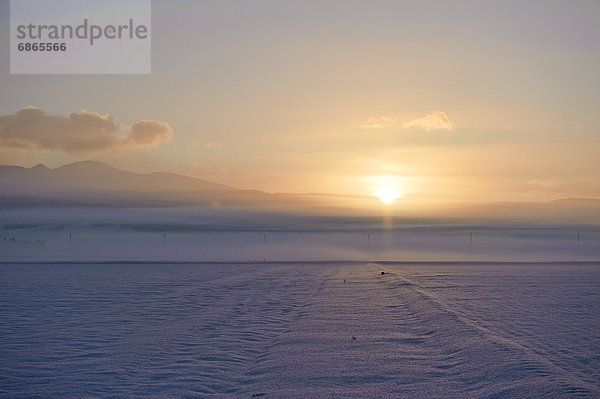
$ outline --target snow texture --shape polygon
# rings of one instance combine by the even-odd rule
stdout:
[[[600,263],[495,264],[491,263],[303,263],[259,264],[66,264],[0,264],[0,396],[13,398],[156,397],[326,398],[505,397],[599,397],[600,389]]]

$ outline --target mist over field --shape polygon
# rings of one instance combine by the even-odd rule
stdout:
[[[143,174],[122,171],[98,162],[79,162],[54,169],[38,166],[32,168],[0,167],[0,185],[4,190],[0,198],[0,232],[1,260],[38,261],[134,260],[205,261],[356,260],[435,260],[520,261],[597,260],[600,254],[600,199],[570,199],[541,203],[416,203],[409,199],[397,201],[393,206],[382,205],[378,198],[308,194],[275,194],[237,189],[183,176],[159,173]]]
[[[1,210],[0,215],[5,224],[0,229],[1,261],[85,261],[124,260],[157,261],[161,260],[201,261],[356,260],[428,260],[529,261],[596,260],[600,257],[600,228],[594,225],[574,224],[511,223],[494,221],[420,219],[308,215],[240,209],[184,208],[171,207],[165,208],[36,207]]]

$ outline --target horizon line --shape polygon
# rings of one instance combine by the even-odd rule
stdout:
[[[530,261],[478,261],[474,260],[456,261],[427,261],[421,260],[417,261],[399,260],[339,260],[283,260],[279,261],[275,260],[266,261],[202,261],[204,260],[190,261],[162,260],[158,261],[113,260],[99,261],[32,261],[0,261],[0,265],[41,264],[55,265],[58,264],[89,264],[93,265],[100,264],[161,264],[165,263],[174,264],[246,264],[357,264],[389,265],[424,264],[525,264],[529,265],[544,264],[600,264],[600,259],[596,260]]]

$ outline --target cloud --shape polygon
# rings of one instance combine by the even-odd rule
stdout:
[[[0,147],[33,150],[60,150],[73,154],[107,151],[132,151],[142,148],[154,147],[162,143],[169,142],[173,135],[173,130],[167,123],[151,120],[143,120],[135,122],[129,126],[116,124],[110,115],[103,115],[83,110],[77,113],[71,113],[68,117],[47,115],[41,110],[30,106],[19,110],[15,114],[0,116]]]
[[[455,126],[449,119],[447,115],[443,112],[439,111],[436,111],[432,113],[420,118],[414,119],[404,123],[401,127],[407,128],[416,127],[424,129],[427,131],[436,130],[446,130],[453,131]]]
[[[383,128],[385,124],[391,121],[391,119],[387,117],[378,117],[376,118],[371,118],[366,121],[366,123],[361,126],[362,128],[375,129],[379,129]]]

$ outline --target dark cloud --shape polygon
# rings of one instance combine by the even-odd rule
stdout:
[[[85,110],[71,114],[67,117],[46,115],[43,111],[33,107],[26,107],[11,115],[0,116],[0,147],[34,150],[60,150],[74,154],[107,151],[131,151],[141,148],[154,147],[162,143],[171,141],[173,130],[167,123],[151,120],[137,121],[130,126],[118,125],[110,115],[103,115]]]

